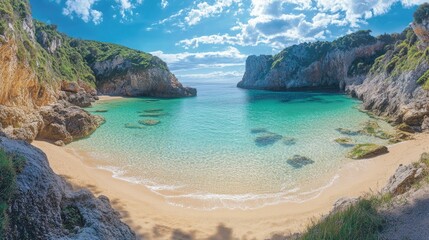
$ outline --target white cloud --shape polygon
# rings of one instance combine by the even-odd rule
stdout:
[[[185,22],[190,26],[195,25],[201,21],[204,18],[215,16],[223,12],[234,4],[239,3],[242,1],[240,0],[216,0],[214,4],[210,4],[206,2],[202,2],[198,3],[196,7],[191,9],[187,14],[185,18]]]
[[[103,19],[102,18],[103,15],[102,12],[93,9],[93,5],[95,4],[97,0],[67,0],[63,9],[63,14],[72,18],[76,15],[76,16],[80,18],[85,22],[93,21],[92,22],[97,25],[101,23]]]
[[[115,0],[118,6],[112,8],[117,8],[119,11],[121,18],[122,16],[122,21],[127,20],[129,20],[129,16],[133,16],[134,15],[133,8],[134,10],[137,6],[142,4],[143,2],[143,0],[134,0],[136,1],[128,0]]]
[[[229,47],[222,51],[204,52],[198,52],[194,53],[186,52],[172,54],[164,53],[163,51],[159,51],[151,52],[151,54],[157,56],[163,60],[167,63],[171,70],[185,70],[203,68],[219,68],[235,66],[243,66],[247,56],[243,54],[236,48],[232,47]]]
[[[331,32],[329,28],[335,26],[344,28],[346,30],[353,30],[365,24],[367,19],[387,13],[394,3],[401,3],[403,6],[408,7],[423,3],[423,0],[308,0],[251,0],[249,12],[249,18],[244,22],[239,22],[230,30],[239,32],[234,34],[217,34],[202,36],[198,36],[188,39],[181,40],[178,44],[186,48],[196,48],[203,44],[218,44],[247,46],[266,45],[276,48],[283,48],[289,44],[324,39],[330,36]],[[214,10],[210,11],[205,8],[205,11],[199,11],[190,18],[189,13],[185,19],[190,25],[197,24],[203,16],[207,17],[211,16],[210,12],[217,14],[218,12]]]
[[[161,0],[161,6],[163,9],[167,7],[168,5],[168,1],[166,0]]]

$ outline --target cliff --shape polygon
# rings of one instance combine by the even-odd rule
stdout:
[[[416,12],[414,21],[410,27],[400,34],[386,34],[376,37],[371,36],[369,31],[359,31],[340,38],[332,42],[325,42],[305,43],[289,47],[274,56],[249,56],[246,62],[246,70],[242,80],[238,83],[238,87],[252,89],[281,90],[306,89],[322,89],[329,88],[344,91],[362,100],[364,108],[382,116],[388,117],[393,122],[398,124],[403,122],[418,130],[429,130],[429,67],[429,16],[426,15],[429,4],[422,4]]]
[[[103,239],[137,239],[133,231],[125,224],[121,222],[119,213],[112,209],[108,198],[104,196],[95,197],[90,191],[84,189],[80,190],[75,190],[61,178],[55,174],[49,166],[46,155],[38,149],[24,142],[11,140],[0,136],[0,151],[4,152],[11,158],[19,159],[18,173],[8,189],[11,193],[7,203],[8,207],[5,212],[0,211],[0,238],[9,239]],[[5,179],[0,178],[0,186],[2,190],[5,185]],[[3,170],[1,174],[7,174]]]
[[[58,144],[68,143],[91,133],[104,121],[99,117],[93,116],[79,107],[87,107],[97,100],[97,93],[112,95],[164,97],[187,97],[196,95],[196,89],[184,87],[169,70],[165,62],[150,54],[113,44],[75,39],[58,32],[56,25],[48,25],[32,19],[29,4],[27,0],[0,1],[0,131],[12,138],[30,141],[39,138],[55,141],[61,140]]]

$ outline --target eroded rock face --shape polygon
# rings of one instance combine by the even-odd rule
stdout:
[[[17,189],[8,209],[9,223],[6,229],[6,239],[103,239],[136,239],[134,232],[125,224],[121,222],[119,213],[112,208],[107,197],[101,196],[97,198],[90,192],[84,189],[75,192],[64,180],[55,174],[49,166],[46,156],[43,152],[27,143],[20,141],[15,141],[4,137],[0,137],[0,147],[7,152],[19,155],[26,159],[26,164],[23,170],[17,177]],[[65,209],[69,207],[77,208],[77,213],[83,220],[82,226],[72,226],[73,230],[65,227]]]
[[[38,138],[47,140],[56,141],[61,140],[65,143],[69,143],[74,140],[88,136],[96,130],[105,120],[100,116],[92,115],[86,111],[76,106],[72,106],[63,101],[59,103],[42,107],[40,113],[43,119],[44,126],[39,133]]]
[[[367,57],[373,55],[377,51],[383,48],[384,44],[380,42],[347,50],[336,49],[328,52],[319,59],[313,61],[314,55],[303,45],[298,45],[290,47],[291,54],[277,64],[273,64],[274,58],[268,55],[254,56],[249,56],[246,62],[246,70],[243,79],[236,85],[241,88],[255,89],[281,90],[307,88],[332,88],[343,89],[345,85],[349,82],[361,81],[362,77],[358,76],[348,77],[348,70],[354,60],[360,57]]]
[[[411,26],[413,30],[417,36],[422,42],[422,47],[424,48],[428,46],[429,44],[429,20],[427,19],[423,19],[421,23],[412,22]]]
[[[152,65],[159,66],[165,66],[165,68],[157,67],[150,67],[146,69],[141,69],[137,67],[134,67],[130,61],[119,56],[117,56],[111,60],[107,60],[102,62],[97,62],[91,66],[98,80],[97,83],[98,93],[110,95],[135,96],[141,96],[164,97],[168,98],[196,96],[197,91],[194,88],[184,87],[177,79],[167,68],[165,64],[159,59],[155,57],[153,61],[157,61]]]
[[[411,164],[409,165],[400,165],[393,176],[391,177],[390,178],[387,184],[382,190],[383,193],[390,193],[394,195],[397,195],[405,193],[411,186],[415,181],[421,177],[424,170],[423,166],[415,166]]]

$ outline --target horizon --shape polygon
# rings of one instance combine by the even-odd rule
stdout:
[[[395,0],[388,3],[374,2],[369,3],[341,1],[335,4],[320,0],[316,1],[304,0],[299,1],[281,0],[262,1],[254,0],[221,0],[185,2],[168,0],[153,1],[131,0],[44,0],[38,1],[30,0],[33,17],[48,24],[54,24],[58,26],[59,31],[76,38],[112,43],[147,52],[159,57],[167,63],[171,71],[181,80],[186,82],[205,81],[225,81],[238,82],[243,76],[246,58],[250,55],[274,55],[286,47],[304,42],[329,41],[359,30],[371,30],[374,36],[386,33],[400,33],[408,26],[418,5],[425,1],[415,1]]]

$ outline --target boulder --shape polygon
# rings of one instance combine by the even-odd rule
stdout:
[[[0,136],[0,148],[9,153],[23,157],[25,161],[22,171],[18,174],[16,182],[16,191],[9,204],[9,208],[6,212],[8,216],[8,223],[4,229],[5,239],[94,239],[98,240],[105,239],[117,239],[132,240],[137,239],[135,234],[126,224],[122,222],[120,214],[112,208],[107,197],[95,197],[90,191],[83,189],[76,191],[60,177],[54,173],[50,167],[46,156],[43,152],[27,143],[8,139]],[[81,221],[68,221],[70,213],[69,209],[74,210],[71,217],[77,218]]]
[[[382,189],[382,193],[389,193],[395,195],[399,195],[405,193],[411,186],[416,180],[422,176],[424,170],[423,168],[419,166],[415,166],[411,164],[406,166],[401,164],[397,169],[395,173],[389,180],[386,186]]]
[[[383,146],[375,144],[358,144],[348,153],[348,157],[354,159],[362,159],[375,157],[384,154],[388,153],[388,148],[385,146]]]
[[[275,133],[267,133],[260,136],[256,137],[255,142],[256,145],[260,147],[269,146],[274,144],[279,141],[283,138],[283,136]]]
[[[64,102],[58,102],[60,103],[42,107],[40,113],[43,118],[44,126],[40,131],[37,137],[45,140],[56,141],[60,140],[67,144],[74,140],[85,137],[93,133],[100,125],[104,123],[104,118],[100,116],[92,115],[86,111],[76,106],[72,106]]]
[[[314,162],[314,161],[307,157],[299,155],[294,155],[293,157],[288,159],[287,162],[290,165],[294,168],[299,169],[297,168],[301,168],[307,165],[315,163]]]
[[[61,86],[61,90],[67,92],[74,93],[78,93],[76,92],[82,91],[82,89],[77,82],[62,81]]]
[[[346,197],[338,199],[335,203],[334,202],[333,208],[330,213],[330,214],[334,214],[340,211],[344,211],[345,210],[351,206],[357,203],[360,200],[357,198],[351,198]]]
[[[160,122],[159,120],[151,119],[146,119],[144,120],[140,120],[139,123],[143,125],[152,126],[159,124]]]

